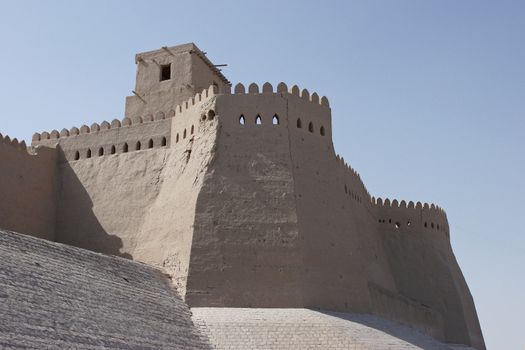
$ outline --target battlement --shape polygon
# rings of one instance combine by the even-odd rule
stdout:
[[[234,90],[234,94],[269,94],[273,93],[280,94],[287,93],[291,95],[299,97],[312,103],[321,105],[329,108],[329,102],[327,97],[323,96],[320,98],[318,94],[314,91],[311,95],[307,89],[300,90],[298,86],[294,85],[289,88],[284,82],[280,82],[277,86],[276,90],[274,92],[273,86],[269,82],[265,82],[260,89],[256,83],[250,83],[248,86],[248,90],[246,90],[245,86],[241,83],[236,84]],[[232,92],[230,90],[227,86],[222,93],[228,94]]]
[[[383,201],[384,199],[371,197],[371,201],[377,210],[377,221],[380,226],[389,229],[408,231],[415,230],[430,232],[442,232],[449,238],[449,227],[447,217],[445,211],[437,205],[425,203],[409,201],[408,203],[404,200],[398,201],[397,199],[391,200],[387,198]]]
[[[50,239],[54,237],[55,205],[55,186],[56,150],[46,147],[28,148],[24,141],[19,142],[16,138],[12,139],[8,136],[0,135],[0,198],[0,222],[1,228],[9,229],[24,233],[30,233],[39,237]]]
[[[27,154],[28,150],[27,146],[25,142],[23,139],[20,143],[17,138],[12,139],[8,136],[3,136],[0,132],[0,145],[5,145],[21,151],[25,151]]]
[[[434,204],[372,197],[358,172],[335,151],[332,139],[332,119],[329,98],[295,85],[263,83],[231,84],[202,51],[192,43],[136,54],[137,75],[135,88],[127,99],[123,118],[34,133],[30,149],[22,142],[0,134],[0,197],[0,227],[28,233],[100,252],[125,256],[164,269],[188,304],[195,306],[246,307],[306,307],[349,312],[372,313],[425,328],[448,342],[467,344],[480,333],[474,309],[451,250],[446,212]]]
[[[346,162],[344,158],[337,154],[336,159],[338,165],[343,168],[343,170],[347,175],[348,182],[345,181],[344,188],[345,194],[347,194],[361,204],[365,204],[369,203],[368,199],[371,197],[365,185],[358,172]]]

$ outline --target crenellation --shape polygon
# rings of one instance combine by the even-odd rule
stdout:
[[[82,125],[80,128],[80,134],[89,134],[90,132],[90,128],[86,125]]]
[[[0,194],[12,198],[25,191],[28,182],[25,174],[33,175],[40,166],[46,170],[45,178],[36,180],[33,192],[46,198],[45,204],[35,207],[40,216],[34,221],[46,229],[43,234],[62,242],[112,254],[120,254],[164,269],[172,278],[181,295],[191,306],[258,307],[308,307],[347,312],[371,313],[431,330],[445,341],[471,345],[472,339],[480,339],[473,304],[463,297],[469,294],[450,247],[449,228],[445,210],[434,204],[371,196],[358,172],[333,147],[330,103],[324,95],[280,82],[274,87],[270,82],[231,85],[192,43],[136,55],[137,75],[134,95],[127,97],[124,118],[34,134],[29,152],[25,143],[0,134],[0,154],[8,160],[8,182],[0,182]],[[24,216],[16,216],[16,223],[25,233]],[[415,281],[405,278],[407,274],[417,276]],[[33,208],[34,201],[27,201],[26,208]],[[15,183],[16,193],[6,183]],[[435,276],[436,283],[427,281]]]
[[[263,85],[262,89],[262,93],[273,93],[273,87],[269,82],[265,82]]]
[[[100,125],[100,130],[105,131],[103,130],[108,130],[112,127],[111,126],[108,121],[103,121]]]
[[[255,83],[251,83],[248,88],[248,93],[253,94],[258,94],[259,92],[259,88],[257,84]]]
[[[279,93],[283,94],[288,93],[288,89],[287,85],[283,82],[279,82],[277,86],[277,93]]]
[[[391,229],[399,230],[401,228],[413,231],[436,231],[443,232],[447,237],[449,236],[448,227],[448,222],[444,210],[438,206],[432,203],[424,203],[418,202],[414,205],[413,200],[407,203],[404,199],[400,202],[396,199],[391,201],[387,197],[384,201],[378,197],[377,200],[373,199],[372,204],[374,204],[377,210],[378,222],[381,224],[390,224]]]

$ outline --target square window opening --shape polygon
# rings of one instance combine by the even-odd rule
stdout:
[[[160,81],[169,80],[171,79],[171,64],[167,64],[165,65],[161,65],[161,72]]]

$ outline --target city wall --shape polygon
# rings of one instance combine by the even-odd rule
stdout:
[[[281,83],[275,89],[267,83],[260,87],[253,83],[246,88],[239,83],[234,89],[210,87],[170,110],[65,130],[34,135],[33,144],[57,147],[59,180],[56,237],[57,241],[107,253],[122,255],[162,267],[168,272],[188,303],[194,306],[264,307],[305,307],[348,312],[372,313],[415,326],[441,340],[466,344],[482,338],[472,300],[450,247],[448,223],[444,211],[433,205],[371,198],[357,172],[335,153],[332,142],[331,112],[326,98]]]
[[[214,88],[195,95],[175,108],[172,118],[151,119],[146,117],[125,118],[121,121],[105,122],[58,132],[34,134],[33,146],[51,145],[58,148],[60,155],[58,166],[59,180],[56,237],[56,241],[106,253],[120,255],[162,267],[171,275],[180,290],[184,292],[188,266],[196,199],[206,164],[212,153],[218,121],[213,116]]]
[[[24,141],[19,143],[17,139],[11,140],[8,136],[0,136],[0,192],[2,196],[0,203],[0,227],[22,233],[31,234],[41,238],[53,240],[55,236],[56,156],[56,150],[43,147],[29,151]]]

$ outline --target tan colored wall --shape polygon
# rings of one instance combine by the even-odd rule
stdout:
[[[378,229],[382,236],[389,263],[392,269],[398,290],[403,295],[415,301],[439,314],[443,321],[443,329],[444,337],[448,342],[455,343],[469,344],[481,348],[483,344],[479,324],[471,296],[450,246],[448,221],[443,210],[432,205],[409,202],[402,202],[378,199],[377,203]]]
[[[310,96],[306,90],[299,97],[299,89],[280,86],[278,94],[272,93],[272,87],[267,85],[263,90],[251,84],[247,93],[241,86],[236,87],[236,93],[218,96],[217,109],[220,126],[217,148],[218,157],[210,168],[198,201],[189,277],[187,301],[192,305],[250,306],[254,307],[303,306],[340,310],[370,311],[368,283],[372,281],[388,288],[395,288],[374,222],[362,199],[366,192],[354,173],[345,168],[334,154],[331,139],[330,111],[327,105],[320,104],[317,94]],[[279,117],[279,125],[271,125],[274,114]],[[262,125],[256,125],[255,120],[258,115],[262,118]],[[297,128],[297,117],[302,119],[302,129]],[[313,133],[308,130],[309,122],[314,124]],[[239,124],[241,114],[245,119],[245,125]],[[324,136],[320,134],[320,127],[324,127]],[[345,194],[345,182],[349,185]]]
[[[12,142],[8,137],[3,137],[0,133],[0,228],[28,234],[38,237],[53,240],[55,231],[55,210],[56,200],[55,196],[56,166],[56,149],[43,147],[36,149],[33,154],[28,153],[25,141],[20,144],[15,138]]]
[[[186,299],[191,305],[243,306],[247,307],[266,306],[285,306],[296,307],[302,305],[302,257],[300,253],[301,241],[298,230],[286,113],[286,100],[272,94],[264,95],[230,95],[218,95],[216,110],[220,128],[216,144],[216,156],[209,167],[197,201],[193,241]],[[273,115],[278,114],[281,124],[270,125]],[[245,126],[239,125],[239,117],[243,113],[247,121]],[[262,118],[262,125],[254,125],[257,112]]]
[[[264,90],[252,84],[247,91],[239,85],[232,94],[217,95],[216,110],[220,125],[216,155],[205,179],[197,203],[186,299],[193,306],[264,307],[310,307],[330,310],[373,313],[404,323],[413,325],[441,340],[466,344],[476,343],[481,334],[472,303],[461,282],[462,276],[455,262],[448,238],[448,224],[444,212],[439,208],[409,204],[411,208],[398,208],[398,202],[378,205],[369,195],[358,174],[334,153],[331,138],[330,109],[306,91],[299,92],[294,86],[288,93],[282,85],[276,95],[267,84]],[[272,125],[271,120],[274,114],[279,116],[280,125]],[[263,125],[254,125],[257,114],[261,116]],[[241,114],[245,119],[246,125],[238,124]],[[301,118],[301,128],[297,128],[297,118]],[[321,124],[325,129],[324,137],[320,132]],[[311,121],[314,126],[312,132],[308,129]]]
[[[54,144],[60,151],[56,241],[104,253],[121,255],[161,267],[171,274],[180,290],[184,294],[192,236],[192,228],[196,201],[207,164],[213,153],[217,123],[216,119],[201,118],[214,106],[213,89],[193,97],[194,104],[179,109],[179,114],[169,119],[134,124],[127,126],[115,123],[104,130],[81,128],[87,133],[52,138],[41,133],[39,141],[35,140],[34,144]],[[141,150],[134,149],[137,141],[141,141]],[[104,155],[98,156],[99,147],[104,147]],[[128,143],[128,152],[123,151],[123,143]],[[91,158],[86,158],[87,149],[91,150]],[[75,161],[75,154],[80,151],[80,159]],[[166,138],[166,147],[161,144],[162,137]],[[108,151],[115,145],[115,155]],[[148,148],[150,138],[153,142],[153,148]]]
[[[484,347],[471,296],[451,250],[446,215],[438,208],[377,201],[369,195],[359,175],[335,153],[332,141],[331,111],[326,98],[281,83],[275,89],[269,84],[237,85],[233,92],[202,54],[186,45],[170,53],[160,50],[139,55],[136,89],[144,99],[127,97],[125,119],[34,135],[33,143],[59,149],[58,209],[56,235],[58,241],[102,252],[122,255],[164,268],[191,306],[268,307],[306,307],[347,312],[372,313],[415,326],[439,339]],[[158,82],[158,65],[175,60],[173,81]],[[196,95],[195,90],[214,82],[219,84]],[[278,116],[279,125],[272,125],[273,116]],[[255,124],[258,115],[263,124]],[[238,123],[242,114],[245,124]],[[142,149],[135,150],[138,141]]]

